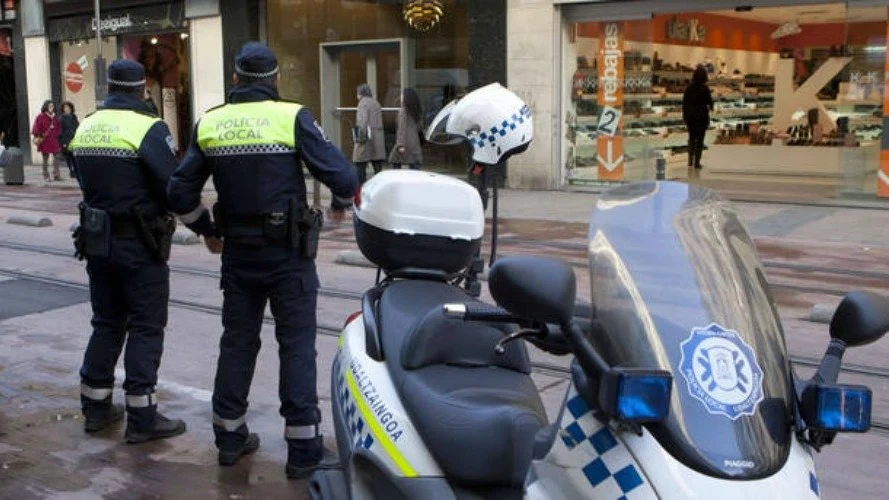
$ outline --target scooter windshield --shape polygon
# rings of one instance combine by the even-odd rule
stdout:
[[[602,194],[592,214],[589,236],[590,267],[593,305],[609,336],[594,340],[599,351],[611,365],[670,370],[674,380],[669,419],[648,429],[673,457],[701,473],[723,478],[750,479],[770,476],[782,467],[789,453],[793,408],[792,383],[782,327],[754,243],[733,208],[710,190],[678,183],[652,182],[619,187]]]

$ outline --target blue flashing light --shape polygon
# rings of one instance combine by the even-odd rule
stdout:
[[[827,385],[819,384],[814,389],[814,422],[808,422],[812,427],[824,430],[842,432],[865,432],[870,428],[872,399],[872,394],[870,389],[864,386],[842,385]]]
[[[618,420],[633,422],[653,422],[660,421],[667,417],[669,412],[672,381],[672,376],[667,372],[657,372],[639,373],[626,372],[620,373],[616,406],[616,416]]]

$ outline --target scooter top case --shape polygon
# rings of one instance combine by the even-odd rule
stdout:
[[[661,446],[686,467],[714,478],[745,480],[769,477],[783,468],[791,452],[795,396],[782,326],[754,243],[731,205],[709,190],[681,183],[653,182],[625,186],[602,193],[593,212],[589,232],[591,292],[593,306],[608,335],[595,338],[593,344],[610,366],[634,366],[673,371],[674,391],[668,419],[648,428]]]
[[[453,178],[433,173],[412,170],[382,171],[362,187],[354,213],[356,240],[364,256],[388,273],[401,269],[431,270],[451,274],[464,269],[478,250],[485,227],[484,211],[477,190],[468,184]]]

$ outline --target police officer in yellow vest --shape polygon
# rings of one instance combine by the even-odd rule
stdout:
[[[166,263],[175,222],[169,212],[164,189],[176,166],[175,144],[165,123],[148,114],[142,101],[146,73],[140,63],[120,59],[109,66],[107,76],[109,94],[100,110],[87,117],[80,125],[70,143],[83,196],[79,229],[75,233],[77,254],[87,260],[93,315],[92,322],[93,332],[87,347],[81,372],[81,399],[87,433],[98,431],[123,418],[123,407],[111,402],[115,367],[126,340],[124,361],[127,422],[125,438],[130,444],[179,435],[187,429],[182,420],[171,420],[158,413],[155,388],[162,351],[169,293],[169,271]]]
[[[171,180],[167,190],[173,210],[203,236],[210,251],[219,252],[221,243],[213,235],[224,238],[222,253],[223,327],[213,398],[213,424],[220,465],[232,465],[242,456],[253,452],[259,447],[259,436],[248,431],[246,420],[247,400],[259,347],[263,314],[268,301],[275,319],[280,361],[279,392],[288,448],[287,477],[304,478],[320,466],[330,465],[323,458],[316,384],[316,299],[319,284],[314,259],[321,223],[320,212],[308,209],[303,162],[314,177],[328,186],[333,193],[332,214],[340,218],[358,186],[354,167],[325,137],[306,107],[281,100],[278,93],[278,64],[274,53],[264,45],[252,42],[244,46],[235,61],[234,88],[227,104],[209,111],[198,123],[190,147]],[[219,197],[211,219],[209,211],[201,204],[201,190],[211,174]]]

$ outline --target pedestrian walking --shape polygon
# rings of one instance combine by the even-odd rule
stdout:
[[[116,60],[107,69],[108,94],[102,109],[85,118],[69,144],[83,193],[79,228],[76,233],[77,253],[86,258],[93,314],[92,321],[93,332],[87,346],[81,371],[81,399],[86,432],[96,432],[123,418],[123,407],[111,403],[115,366],[126,341],[124,360],[127,425],[125,433],[126,443],[137,443],[179,435],[187,430],[184,421],[167,419],[158,410],[155,389],[162,352],[169,296],[169,271],[167,263],[175,222],[169,213],[165,193],[166,184],[176,165],[173,141],[166,123],[146,113],[142,101],[145,73],[141,64],[127,60]]]
[[[423,160],[421,144],[422,128],[422,111],[419,98],[415,90],[411,88],[406,88],[402,91],[401,106],[398,113],[397,124],[396,143],[390,154],[389,161],[394,168],[400,169],[404,165],[408,165],[412,169],[420,169]]]
[[[702,168],[701,161],[703,152],[705,135],[710,123],[710,113],[714,107],[711,91],[707,85],[708,78],[706,69],[702,65],[698,65],[693,74],[691,84],[686,88],[683,98],[683,118],[689,134],[688,149],[688,166],[698,169]]]
[[[48,169],[48,165],[49,157],[52,156],[53,170],[53,175],[52,179],[57,181],[61,180],[59,169],[59,160],[58,156],[60,152],[59,138],[61,133],[61,127],[59,119],[55,112],[55,104],[50,100],[46,100],[41,107],[41,112],[36,118],[32,128],[33,141],[39,151],[42,155],[42,169],[44,180],[47,182],[51,180]]]
[[[314,260],[322,221],[320,212],[308,207],[302,164],[306,165],[314,178],[329,186],[333,194],[331,215],[341,219],[357,186],[354,166],[327,139],[308,109],[297,103],[282,101],[278,92],[278,63],[275,54],[261,43],[246,43],[235,60],[234,88],[226,105],[208,111],[197,125],[189,149],[169,183],[168,194],[173,210],[203,238],[212,253],[222,253],[223,327],[212,404],[214,429],[219,465],[234,465],[241,456],[257,451],[260,437],[249,432],[246,416],[249,392],[259,347],[263,313],[269,301],[275,321],[280,361],[279,391],[288,455],[286,473],[289,478],[305,478],[316,468],[332,465],[324,460],[316,384],[316,303],[319,284]],[[201,203],[202,188],[211,174],[219,197],[212,216]]]
[[[357,109],[356,125],[353,131],[354,146],[352,159],[358,172],[358,178],[359,184],[363,185],[367,178],[366,174],[367,162],[371,163],[374,174],[379,173],[382,169],[383,162],[386,160],[384,131],[383,126],[381,104],[374,98],[370,87],[365,83],[357,87],[358,104]]]
[[[75,111],[74,105],[69,101],[64,101],[61,106],[62,114],[60,118],[61,130],[60,139],[61,152],[64,158],[69,171],[70,178],[76,178],[74,167],[73,158],[69,148],[69,144],[75,133],[79,125],[79,121]]]

